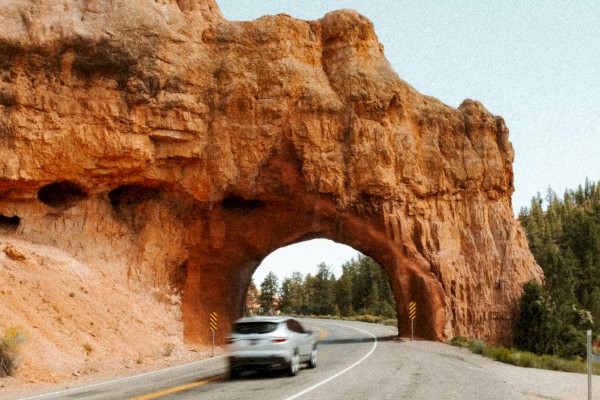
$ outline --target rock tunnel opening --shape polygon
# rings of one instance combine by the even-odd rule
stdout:
[[[8,217],[4,215],[0,215],[0,233],[12,233],[16,232],[20,224],[21,220],[21,218],[15,215]]]
[[[46,185],[39,189],[37,197],[43,203],[55,209],[64,210],[72,207],[76,205],[87,197],[86,191],[79,185],[70,181],[59,181],[61,182],[56,182]]]
[[[414,337],[429,340],[442,340],[446,338],[447,310],[443,289],[428,265],[416,250],[402,246],[387,236],[376,218],[359,216],[353,212],[341,212],[326,198],[299,196],[284,199],[263,197],[260,202],[231,196],[204,210],[195,227],[200,245],[190,245],[186,277],[182,298],[182,311],[184,323],[184,334],[188,342],[206,343],[210,338],[207,325],[211,312],[219,314],[219,333],[216,338],[217,343],[222,343],[233,322],[244,315],[246,298],[254,273],[269,254],[288,246],[316,239],[325,239],[345,245],[371,258],[381,267],[393,299],[383,309],[397,321],[398,335],[409,338],[411,331],[407,305],[413,301],[417,303],[418,315],[414,325]],[[362,304],[345,310],[343,305],[333,309],[313,313],[328,314],[368,312],[369,306]],[[300,272],[319,266],[317,262],[301,267]],[[364,300],[374,296],[369,287],[362,296]],[[284,309],[285,313],[301,314],[292,309]],[[306,261],[307,257],[301,254],[295,258]],[[258,289],[263,282],[254,282]]]

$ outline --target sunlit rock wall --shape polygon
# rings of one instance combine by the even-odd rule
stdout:
[[[415,329],[421,337],[440,340],[459,334],[508,343],[523,282],[543,278],[511,210],[514,154],[503,119],[489,113],[479,102],[467,100],[457,109],[421,94],[399,78],[386,59],[369,20],[351,10],[332,12],[317,21],[300,21],[285,15],[264,17],[252,22],[226,22],[214,1],[85,0],[11,0],[0,7],[0,233],[60,247],[83,261],[103,262],[166,299],[181,292],[187,340],[205,342],[208,312],[219,310],[224,330],[242,311],[244,292],[254,269],[267,254],[282,246],[313,237],[326,237],[350,245],[376,259],[387,271],[395,294],[401,333],[407,333],[406,302],[418,300],[420,313]]]

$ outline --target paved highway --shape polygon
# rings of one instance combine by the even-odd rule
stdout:
[[[319,348],[319,365],[314,369],[302,369],[295,378],[273,374],[248,374],[237,380],[230,380],[226,373],[226,358],[219,357],[170,369],[76,389],[33,397],[29,400],[78,399],[135,399],[139,400],[160,399],[242,399],[246,400],[283,399],[400,399],[495,400],[528,399],[523,393],[527,391],[527,379],[521,386],[507,379],[508,371],[515,371],[515,367],[505,366],[455,348],[437,343],[401,341],[394,339],[395,328],[378,325],[352,322],[315,320],[305,320],[306,324],[321,331],[323,339]],[[526,374],[525,369],[516,369],[518,376]],[[555,398],[565,398],[558,394]],[[553,372],[541,371],[546,374]]]

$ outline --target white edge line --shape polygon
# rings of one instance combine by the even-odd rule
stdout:
[[[83,386],[55,392],[42,394],[31,397],[22,398],[21,400],[30,400],[69,393],[99,386],[113,384],[119,382],[126,381],[126,380],[139,378],[177,369],[191,366],[195,364],[201,363],[220,358],[225,357],[222,355],[184,364],[175,366],[164,369],[153,371],[148,372],[136,375],[129,376],[112,380],[99,382],[94,384],[88,385]]]
[[[357,328],[345,325],[333,323],[328,323],[331,325],[335,325],[340,326],[346,328],[350,328],[367,334],[374,338],[374,344],[370,351],[364,356],[359,360],[350,366],[334,375],[304,390],[292,396],[285,399],[286,400],[292,400],[304,395],[336,378],[342,375],[355,367],[361,363],[366,359],[373,353],[377,346],[377,337],[371,333],[367,331]]]

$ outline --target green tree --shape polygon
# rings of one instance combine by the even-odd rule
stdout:
[[[318,271],[315,277],[313,292],[314,299],[313,303],[316,307],[315,313],[319,315],[334,315],[336,310],[335,293],[335,278],[329,266],[324,263],[320,263],[318,266]]]
[[[306,298],[302,275],[298,272],[294,272],[290,278],[285,278],[281,285],[279,309],[282,313],[291,314],[299,314],[303,313],[305,306]]]
[[[342,266],[342,274],[340,278],[336,283],[336,304],[338,307],[342,316],[351,316],[355,314],[352,304],[353,295],[352,297],[353,290],[352,279],[350,269],[352,264],[346,263]]]
[[[261,293],[259,297],[260,303],[264,313],[272,314],[276,311],[277,307],[277,297],[279,289],[278,286],[278,279],[276,275],[271,271],[265,276],[263,281],[260,286],[261,288]]]
[[[303,309],[303,314],[309,315],[319,313],[317,312],[319,305],[319,299],[317,298],[315,289],[316,285],[316,278],[309,273],[304,277],[304,283],[305,301]]]
[[[254,315],[259,304],[259,299],[260,293],[258,289],[255,284],[252,278],[247,291],[245,303],[246,315]]]
[[[520,314],[515,325],[515,347],[525,351],[529,351],[538,354],[556,354],[556,337],[560,327],[549,298],[543,287],[537,283],[532,281],[525,284],[523,293],[520,304]]]
[[[379,315],[380,306],[380,302],[379,297],[380,299],[379,289],[377,284],[375,280],[371,280],[371,288],[368,294],[366,305],[366,314],[375,315]]]

